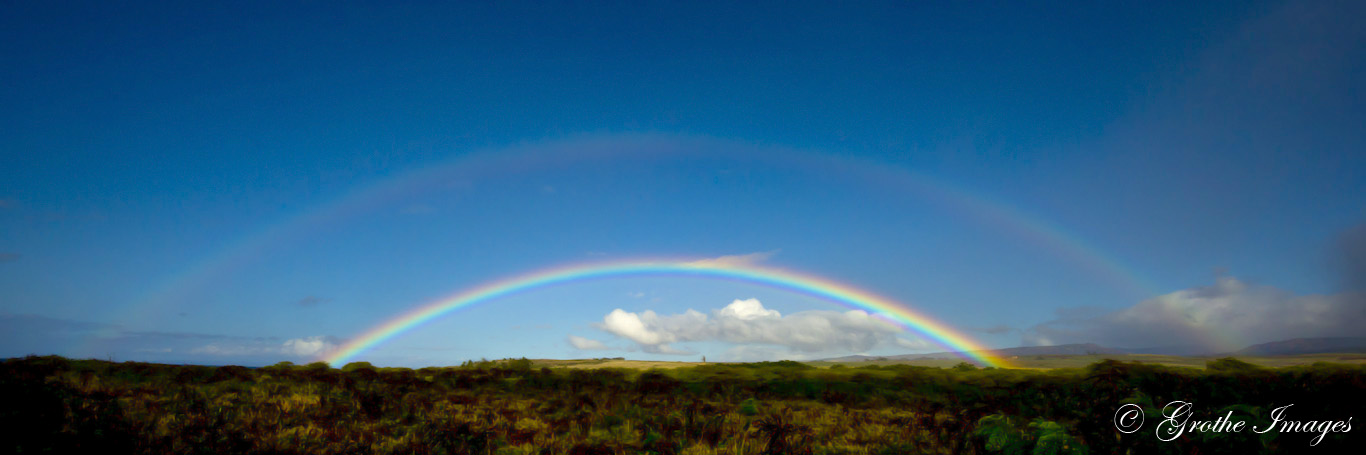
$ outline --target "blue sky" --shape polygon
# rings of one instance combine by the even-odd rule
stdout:
[[[40,2],[0,6],[0,341],[0,356],[36,354],[214,364],[307,361],[409,308],[488,281],[568,263],[662,256],[700,259],[749,254],[758,263],[822,276],[896,299],[993,347],[1081,342],[1127,347],[1190,344],[1217,351],[1282,338],[1357,334],[1366,310],[1357,288],[1366,191],[1366,123],[1363,7],[1352,2],[1225,2],[1043,7],[978,3],[699,3],[348,5],[289,2],[171,5]],[[940,350],[909,334],[854,327],[821,329],[847,309],[781,291],[742,284],[679,278],[623,278],[540,289],[451,314],[361,356],[378,364],[431,365],[484,357],[626,357],[674,360],[808,358]],[[782,315],[737,321],[750,337],[719,329],[683,336],[676,316],[695,309],[722,325],[727,306],[749,298]],[[606,318],[615,309],[644,316],[648,333],[678,335],[673,356]],[[796,333],[811,335],[823,349],[788,339]]]

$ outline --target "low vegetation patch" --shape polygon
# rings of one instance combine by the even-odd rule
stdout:
[[[1240,435],[1197,436],[1159,442],[1149,430],[1126,435],[1115,430],[1112,417],[1119,406],[1130,402],[1148,409],[1150,426],[1164,402],[1187,400],[1212,413],[1227,410],[1242,420],[1264,419],[1267,410],[1290,403],[1307,418],[1344,419],[1361,410],[1366,368],[1358,365],[1323,364],[1267,369],[1228,359],[1211,361],[1206,370],[1110,361],[1095,363],[1086,368],[1037,371],[952,366],[948,368],[878,365],[823,369],[795,362],[703,365],[671,369],[539,367],[526,359],[470,362],[460,367],[409,369],[354,363],[343,366],[279,364],[262,368],[184,366],[30,357],[0,362],[0,423],[14,436],[2,443],[16,453],[99,453],[538,454],[808,454],[949,453],[959,454],[1266,453],[1307,451],[1309,437]],[[1351,433],[1330,433],[1313,449],[1329,453],[1351,447]]]

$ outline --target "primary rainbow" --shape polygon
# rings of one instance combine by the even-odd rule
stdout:
[[[915,198],[932,201],[960,216],[1031,241],[1089,273],[1085,277],[1104,279],[1137,300],[1162,294],[1161,289],[1118,257],[1085,241],[1082,235],[1068,231],[1044,217],[1024,211],[987,193],[897,166],[845,156],[702,137],[649,134],[626,134],[622,135],[585,136],[563,140],[521,144],[460,154],[448,162],[395,174],[368,185],[355,187],[342,196],[267,224],[162,276],[124,305],[109,305],[105,317],[120,324],[136,325],[161,320],[175,313],[172,306],[195,300],[210,284],[248,267],[261,256],[287,247],[303,238],[356,217],[403,202],[405,198],[432,193],[482,179],[592,160],[617,160],[638,157],[671,156],[686,158],[721,154],[729,158],[743,158],[774,165],[791,166],[823,174],[844,174]],[[101,337],[86,337],[81,352],[103,353]]]
[[[368,330],[321,359],[331,365],[342,365],[361,353],[398,335],[455,310],[516,293],[558,284],[610,277],[664,275],[726,279],[778,288],[819,298],[852,308],[867,311],[944,347],[989,366],[1011,367],[1009,362],[993,354],[967,335],[892,300],[855,287],[808,274],[741,263],[723,263],[709,261],[641,260],[567,265],[516,276],[480,285],[418,307]]]

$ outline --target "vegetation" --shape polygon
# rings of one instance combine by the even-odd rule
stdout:
[[[1270,369],[1229,359],[1213,360],[1205,370],[1103,360],[1085,368],[1038,371],[979,368],[966,364],[943,368],[877,365],[821,369],[795,362],[703,365],[665,370],[547,368],[526,359],[470,362],[453,368],[380,368],[359,361],[336,369],[320,363],[299,366],[286,362],[264,368],[184,366],[30,357],[0,362],[0,423],[14,436],[3,443],[18,453],[109,453],[542,454],[882,454],[903,453],[1034,454],[1265,453],[1306,451],[1315,433],[1193,433],[1162,443],[1151,432],[1163,404],[1178,399],[1198,404],[1195,417],[1208,420],[1223,414],[1264,424],[1270,409],[1292,403],[1299,419],[1346,419],[1362,408],[1366,366],[1323,364]],[[1116,430],[1111,416],[1125,402],[1140,405],[1149,412],[1145,430],[1126,435]],[[1352,433],[1330,433],[1313,449],[1332,454],[1353,446]]]

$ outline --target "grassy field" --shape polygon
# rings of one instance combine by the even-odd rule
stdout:
[[[537,368],[543,367],[556,368],[586,369],[597,368],[620,368],[645,370],[656,368],[669,369],[702,365],[700,362],[681,362],[659,361],[631,360],[596,359],[559,360],[551,359],[534,359],[533,366]]]
[[[1017,368],[1032,369],[1082,368],[1107,359],[1124,362],[1204,369],[1207,363],[1216,357],[1200,357],[1142,354],[1122,355],[1050,355],[1015,357],[1010,359]],[[580,359],[570,360],[536,359],[532,361],[536,367],[565,368],[615,368],[644,369],[659,368],[668,369],[704,365],[700,362],[688,362],[600,359]],[[1366,365],[1366,354],[1358,353],[1316,354],[1285,356],[1251,357],[1240,357],[1236,359],[1255,365],[1273,368],[1314,364],[1320,362]],[[830,368],[836,365],[849,368],[873,365],[881,366],[902,365],[941,368],[949,368],[961,363],[963,359],[915,359],[911,360],[876,360],[856,362],[837,362],[811,361],[802,363],[819,368]]]

